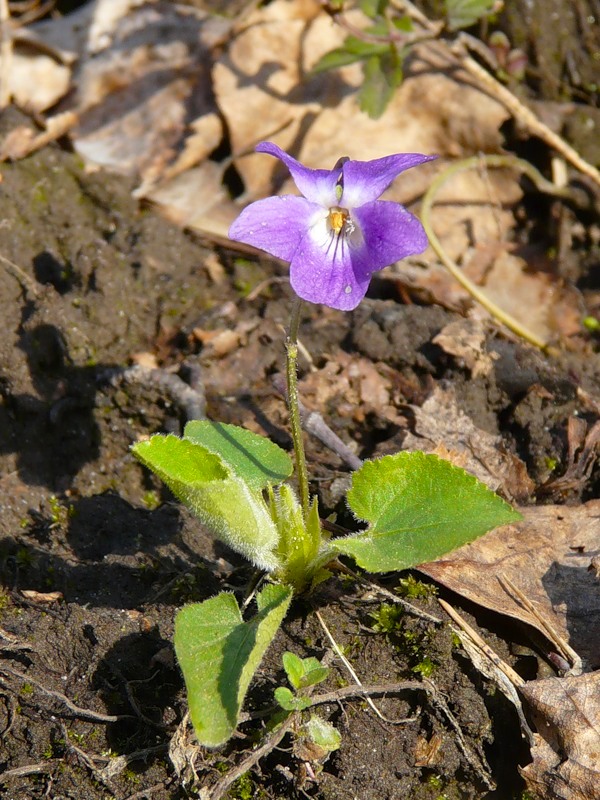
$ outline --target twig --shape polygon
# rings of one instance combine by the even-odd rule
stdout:
[[[205,397],[202,385],[198,375],[194,376],[194,386],[190,386],[178,376],[164,369],[143,367],[139,365],[129,367],[105,370],[98,375],[99,382],[106,382],[115,387],[120,381],[139,383],[156,386],[168,392],[171,398],[183,412],[188,421],[206,418],[205,407],[206,409]]]
[[[311,702],[309,707],[337,702],[341,700],[356,697],[387,695],[398,694],[408,691],[422,691],[429,693],[429,687],[417,680],[408,680],[400,682],[388,684],[360,685],[354,685],[346,686],[330,692],[321,694],[311,698]],[[405,722],[414,721],[415,718],[403,720]]]
[[[519,696],[516,690],[524,685],[523,679],[491,649],[475,629],[451,606],[442,599],[437,599],[441,606],[454,621],[458,627],[451,626],[460,639],[464,649],[471,659],[474,666],[478,668],[474,654],[485,657],[490,663],[492,667],[486,666],[489,671],[488,677],[494,680],[500,689],[508,698],[512,702],[519,719],[522,733],[532,746],[534,742],[534,736],[525,717]],[[483,671],[479,666],[479,672]]]
[[[423,198],[421,212],[421,219],[431,244],[441,262],[470,295],[486,309],[489,313],[517,335],[539,348],[551,354],[558,352],[515,319],[512,315],[500,308],[481,291],[448,256],[433,229],[431,221],[431,211],[436,195],[444,184],[457,173],[478,168],[482,166],[494,168],[511,168],[526,174],[534,183],[539,190],[560,197],[572,199],[574,194],[566,188],[556,186],[548,181],[528,162],[510,155],[481,155],[462,160],[451,165],[436,177]]]
[[[496,788],[494,784],[490,779],[481,761],[468,745],[457,720],[440,692],[432,681],[428,679],[424,679],[424,683],[429,687],[430,698],[434,705],[438,705],[447,720],[454,730],[459,747],[470,766],[479,776],[487,788],[491,790]]]
[[[461,64],[476,80],[485,91],[505,106],[521,126],[531,134],[541,139],[558,152],[573,166],[600,186],[600,171],[586,161],[569,144],[546,125],[506,87],[468,55],[468,50],[472,37],[466,34],[460,33],[450,47],[451,51],[458,59]],[[416,8],[410,0],[395,0],[427,31],[434,32],[438,23],[431,20]]]
[[[337,455],[353,470],[359,469],[363,463],[327,424],[319,413],[310,411],[299,401],[300,418],[303,429],[316,438]],[[273,377],[273,386],[282,397],[286,397],[285,381],[280,375]]]
[[[4,772],[0,774],[0,784],[6,783],[13,778],[19,778],[46,773],[51,771],[55,767],[63,763],[61,759],[50,759],[40,763],[27,765],[4,771]]]
[[[33,280],[24,270],[11,260],[0,254],[0,261],[14,273],[14,276],[21,286],[24,292],[31,292],[36,298],[39,294],[38,288]]]
[[[362,584],[368,586],[371,590],[396,604],[402,605],[406,611],[429,622],[439,625],[443,624],[443,620],[420,609],[392,592],[377,584],[371,581],[364,576],[355,572],[350,568],[340,562],[336,562],[336,569],[349,575]]]
[[[571,665],[569,675],[580,675],[583,670],[581,658],[548,621],[540,613],[534,605],[514,583],[506,575],[501,575],[497,577],[506,592],[511,596],[519,601],[522,607],[535,617],[539,625],[547,637],[562,654]]]
[[[264,744],[255,750],[229,771],[215,784],[210,792],[210,800],[220,800],[225,794],[231,785],[240,777],[251,769],[266,755],[276,748],[295,723],[295,715],[291,714],[272,734],[270,734]]]
[[[362,684],[352,665],[343,653],[323,619],[319,611],[314,611],[319,622],[331,644],[336,654],[343,663],[358,687],[362,687]],[[374,703],[369,694],[365,695],[367,702],[377,716],[384,722],[394,725],[404,724],[408,722],[412,722],[414,718],[404,718],[396,720],[392,720],[384,716]]]
[[[455,609],[442,599],[438,597],[438,603],[461,629],[467,633],[472,641],[489,659],[497,668],[501,670],[516,688],[521,688],[524,684],[524,680],[507,664],[499,658],[474,628],[468,624],[460,614]]]
[[[111,715],[101,714],[88,709],[82,708],[76,705],[65,695],[57,691],[49,689],[28,675],[3,664],[0,671],[10,675],[26,683],[33,685],[43,693],[58,700],[64,704],[71,713],[79,719],[106,724],[116,722],[120,720],[133,718],[129,715]]]
[[[533,135],[539,138],[562,155],[569,163],[600,186],[600,171],[586,161],[563,139],[537,118],[535,114],[526,106],[507,88],[499,82],[473,59],[466,52],[466,40],[459,36],[450,50],[458,57],[462,65],[470,74],[476,78],[486,91],[504,105],[511,113],[523,128]]]

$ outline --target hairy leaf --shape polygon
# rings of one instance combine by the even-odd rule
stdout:
[[[402,569],[434,559],[473,540],[493,528],[520,519],[520,514],[469,473],[436,456],[417,452],[403,452],[365,463],[353,476],[352,485],[347,498],[350,508],[358,518],[369,523],[367,530],[358,534],[330,541],[331,547],[354,558],[360,566],[369,571],[382,572]]]
[[[271,485],[280,484],[293,473],[293,464],[289,455],[280,447],[266,438],[243,428],[234,425],[204,420],[190,422],[185,426],[184,438],[202,446],[219,457],[231,470],[235,476],[243,480],[251,489],[261,490]]]
[[[175,650],[185,681],[191,718],[197,737],[201,744],[211,747],[219,746],[229,739],[236,727],[240,711],[251,680],[286,614],[292,595],[291,588],[280,585],[267,585],[257,596],[258,614],[247,622],[243,621],[238,605],[233,595],[222,593],[201,603],[187,606],[178,613],[175,623]]]
[[[132,447],[132,451],[140,461],[158,475],[171,490],[209,529],[218,538],[262,569],[273,570],[279,566],[279,561],[275,555],[279,534],[260,491],[255,491],[243,480],[237,477],[220,456],[201,445],[172,435],[155,435],[148,440],[137,443]]]

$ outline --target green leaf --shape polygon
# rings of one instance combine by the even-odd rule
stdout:
[[[359,92],[359,105],[362,111],[366,113],[373,119],[378,119],[384,112],[395,91],[402,81],[403,77],[402,61],[395,51],[391,52],[389,46],[385,54],[371,56],[364,65],[364,81]]]
[[[368,59],[372,56],[385,53],[389,49],[389,45],[380,43],[368,43],[360,40],[354,37],[348,37],[343,45],[323,55],[313,67],[311,73],[315,74],[328,70],[340,68],[347,65]]]
[[[258,614],[248,622],[244,622],[235,598],[230,594],[222,593],[201,603],[187,606],[178,613],[175,622],[175,650],[185,681],[191,718],[199,743],[211,747],[221,746],[231,736],[236,726],[241,708],[251,680],[287,612],[292,596],[291,588],[280,585],[268,585],[257,596]]]
[[[314,657],[310,657],[302,659],[290,651],[286,651],[282,657],[283,665],[290,683],[295,690],[299,690],[316,684],[325,680],[329,673],[329,668],[322,666],[321,662]]]
[[[447,26],[449,30],[453,31],[470,27],[481,18],[491,14],[495,4],[495,0],[446,0],[446,8]]]
[[[293,464],[289,455],[280,447],[266,438],[238,426],[223,423],[207,421],[192,421],[185,426],[184,438],[202,446],[217,456],[228,466],[235,476],[241,479],[253,490],[261,490],[271,485],[280,484],[293,473]]]
[[[360,0],[359,6],[364,15],[372,19],[383,15],[388,4],[388,0]]]
[[[303,660],[291,651],[285,651],[282,657],[282,662],[288,679],[293,688],[296,690],[300,689],[301,683],[300,682],[305,672],[303,662]]]
[[[345,554],[352,556],[362,568],[375,572],[398,570],[438,558],[446,553],[471,541],[495,527],[522,519],[521,515],[469,473],[434,455],[417,452],[402,452],[366,463],[354,474],[347,501],[355,516],[370,523],[366,531],[344,538],[332,540],[330,546]]]
[[[300,711],[304,710],[312,705],[311,699],[295,695],[286,687],[279,687],[275,689],[274,694],[276,702],[286,711]]]
[[[301,680],[301,688],[304,688],[315,685],[325,680],[329,673],[329,668],[321,665],[317,659],[311,658],[313,659],[305,659],[305,661],[311,661],[315,662],[315,666],[311,667],[306,666],[306,671]]]
[[[339,748],[341,743],[341,735],[337,729],[329,722],[314,714],[304,727],[308,738],[316,745],[327,753],[335,750]]]
[[[204,447],[189,440],[170,435],[155,435],[148,440],[137,443],[131,448],[136,457],[160,477],[171,490],[209,529],[218,538],[262,569],[273,570],[281,565],[275,553],[278,542],[279,534],[260,491],[254,491],[241,479],[235,476],[230,468],[221,458]]]

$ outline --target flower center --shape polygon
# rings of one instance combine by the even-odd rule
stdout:
[[[342,233],[350,234],[354,231],[355,227],[354,223],[351,218],[349,210],[339,206],[330,207],[327,220],[330,228],[337,237]]]

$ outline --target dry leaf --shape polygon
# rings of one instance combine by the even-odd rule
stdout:
[[[32,602],[41,605],[50,605],[63,600],[64,598],[63,593],[59,591],[47,592],[40,592],[33,590],[22,590],[21,593],[23,597]]]
[[[494,361],[499,357],[494,353],[488,353],[486,349],[487,332],[482,320],[472,319],[459,319],[445,326],[432,341],[443,349],[447,353],[452,355],[464,366],[470,370],[473,378],[484,377],[492,372]]]
[[[127,4],[107,10],[104,2],[99,5],[90,29],[89,46],[78,75],[78,96],[81,124],[75,139],[76,150],[87,159],[119,172],[139,176],[143,182],[137,194],[144,195],[167,174],[173,175],[206,157],[220,142],[222,130],[216,113],[210,85],[210,60],[211,48],[225,28],[223,22],[214,21],[191,8],[167,3],[147,3],[138,8]],[[186,151],[184,142],[190,129],[193,135]],[[100,12],[109,14],[105,20]]]
[[[525,465],[518,456],[506,451],[500,436],[495,436],[477,427],[469,417],[459,407],[454,390],[449,386],[443,388],[438,384],[422,406],[411,406],[414,417],[413,433],[408,432],[403,440],[403,448],[411,450],[438,451],[441,444],[446,454],[450,452],[461,455],[450,459],[473,474],[495,491],[500,490],[506,497],[522,503],[530,496],[535,487],[528,475]]]
[[[522,522],[492,531],[471,544],[458,549],[438,561],[420,565],[419,570],[463,597],[486,608],[511,617],[539,629],[538,620],[500,587],[499,576],[506,576],[535,604],[541,616],[550,623],[575,651],[593,667],[600,664],[600,595],[596,578],[588,569],[598,547],[600,524],[600,499],[580,506],[545,506],[520,509],[524,518]]]
[[[521,770],[530,791],[544,800],[590,800],[600,795],[600,671],[567,678],[551,678],[527,683],[521,689],[522,694],[528,702],[537,731],[532,752],[533,762]]]

